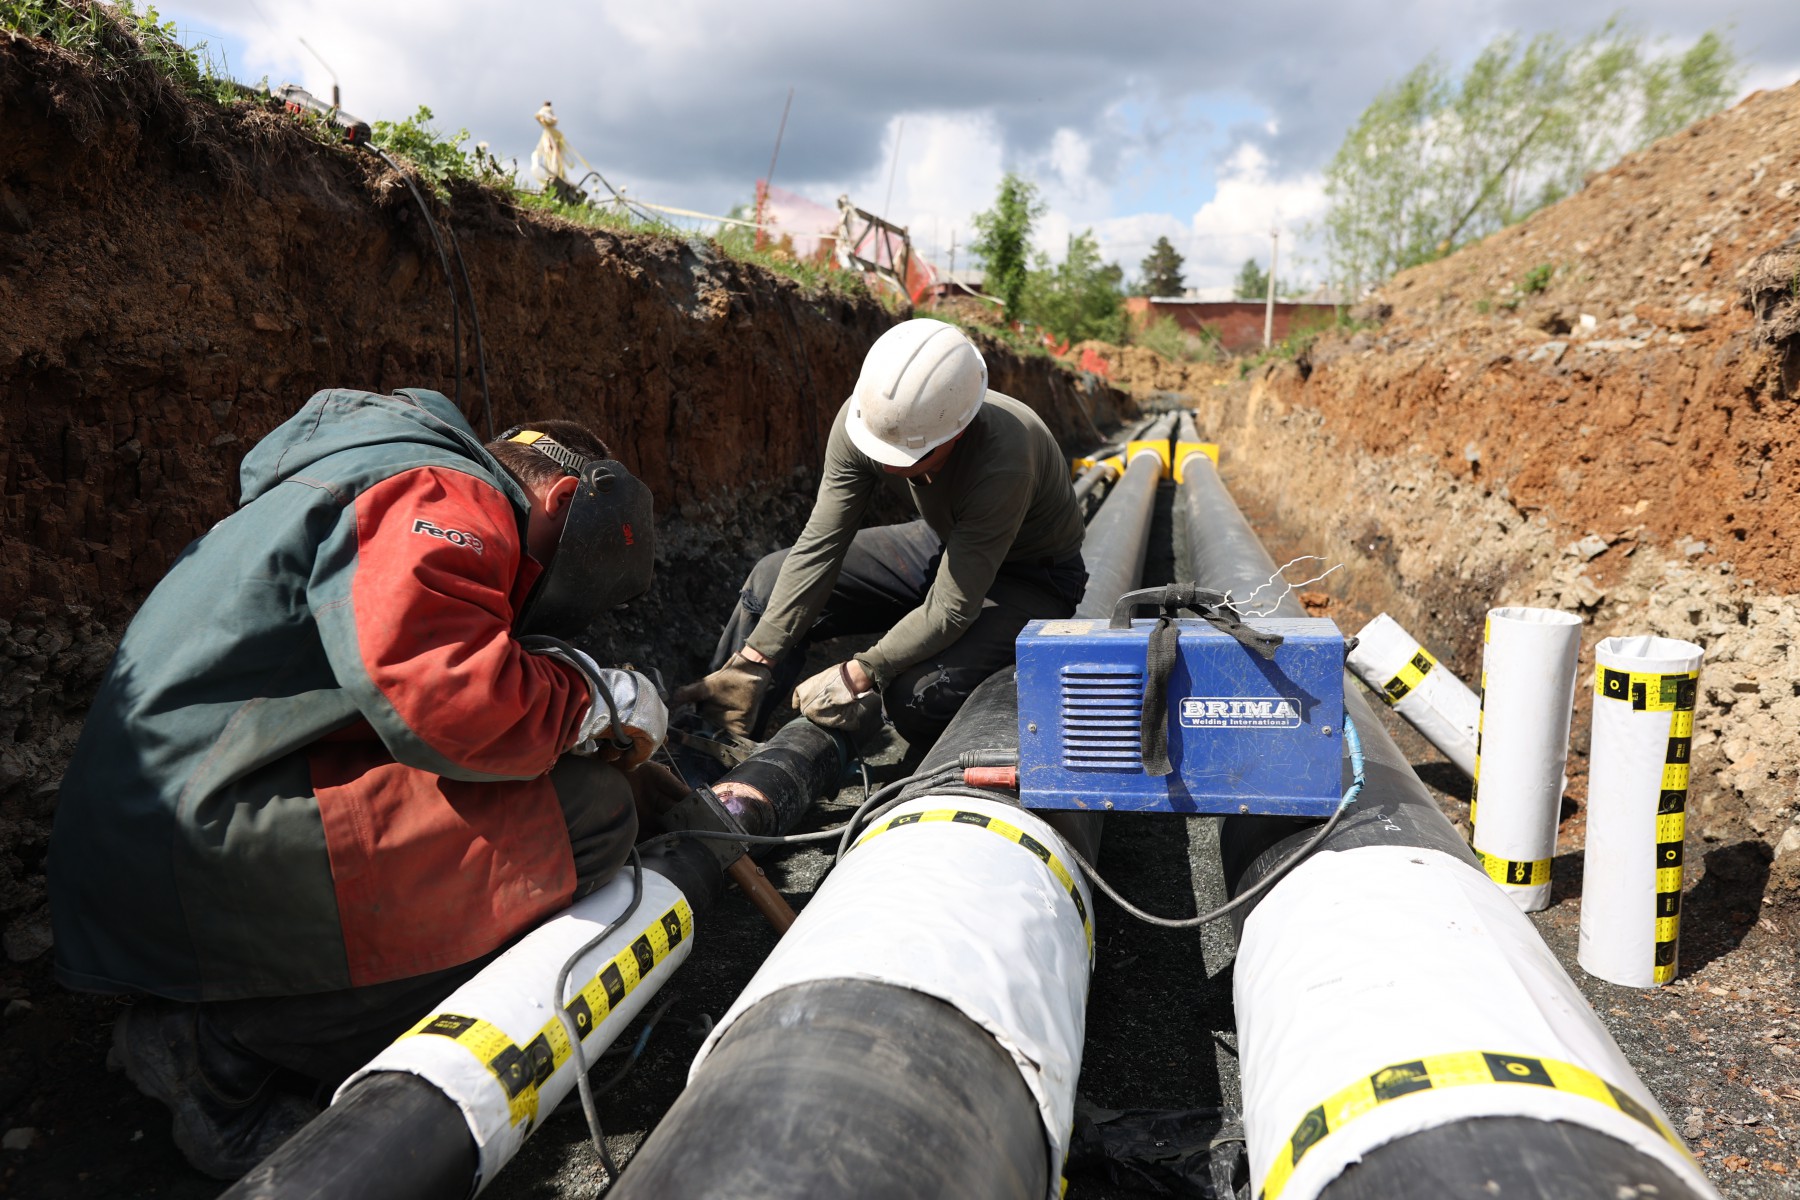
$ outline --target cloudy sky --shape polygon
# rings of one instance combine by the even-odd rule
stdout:
[[[1190,0],[1126,0],[1107,6],[1063,0],[922,0],[869,7],[811,0],[534,0],[183,0],[158,6],[192,40],[223,51],[236,78],[298,83],[327,95],[335,71],[347,109],[366,119],[398,119],[427,104],[443,129],[465,127],[503,158],[527,163],[538,132],[532,113],[552,99],[569,143],[613,182],[644,200],[720,214],[750,200],[768,162],[789,87],[794,99],[773,181],[829,207],[839,192],[910,227],[918,247],[941,265],[971,237],[971,214],[990,205],[1000,174],[1010,168],[1038,181],[1048,205],[1038,243],[1058,258],[1068,233],[1090,227],[1130,275],[1158,235],[1168,235],[1186,259],[1189,286],[1224,287],[1250,254],[1267,263],[1271,226],[1282,230],[1282,259],[1302,281],[1320,274],[1305,232],[1322,208],[1320,172],[1351,123],[1382,86],[1432,54],[1458,65],[1502,31],[1587,33],[1614,12],[1677,50],[1708,28],[1725,27],[1747,68],[1745,91],[1800,81],[1800,4],[1792,0],[1393,0],[1273,1],[1229,7]]]

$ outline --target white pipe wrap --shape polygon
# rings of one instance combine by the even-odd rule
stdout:
[[[627,908],[633,890],[629,871],[539,926],[341,1085],[335,1100],[367,1075],[391,1070],[419,1075],[444,1092],[462,1110],[479,1152],[477,1192],[514,1156],[541,1119],[554,1110],[576,1083],[570,1043],[561,1019],[551,1006],[551,993],[565,960]],[[658,873],[645,871],[641,904],[630,920],[578,960],[570,976],[568,1008],[582,1034],[583,1057],[590,1066],[686,958],[692,949],[693,914],[681,890]]]
[[[1357,645],[1347,658],[1350,670],[1465,774],[1474,777],[1480,702],[1474,693],[1386,613],[1380,613],[1357,634]]]
[[[1676,977],[1690,752],[1702,647],[1689,642],[1648,636],[1606,638],[1597,644],[1584,877],[1578,962],[1588,973],[1623,986],[1646,987],[1671,981]]]
[[[1526,912],[1541,910],[1549,905],[1551,861],[1554,855],[1580,644],[1580,619],[1574,615],[1541,608],[1507,607],[1491,609],[1486,622],[1475,789],[1471,803],[1472,844],[1488,876]]]
[[[1014,805],[960,796],[918,798],[897,807],[870,830],[834,870],[703,1045],[689,1075],[696,1078],[711,1051],[744,1013],[778,990],[824,979],[865,979],[914,990],[948,1003],[991,1034],[1015,1062],[1043,1117],[1050,1164],[1048,1200],[1057,1200],[1072,1126],[1092,959],[1091,897],[1062,839],[1046,822]]]
[[[1516,1115],[1583,1125],[1625,1142],[1679,1174],[1702,1196],[1716,1197],[1656,1103],[1523,913],[1471,866],[1441,852],[1398,845],[1315,853],[1263,899],[1245,922],[1233,978],[1253,1194],[1264,1200],[1311,1200],[1350,1164],[1408,1134],[1472,1118]]]

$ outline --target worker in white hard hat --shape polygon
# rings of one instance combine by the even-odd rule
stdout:
[[[1084,529],[1063,451],[1039,417],[1025,404],[987,388],[987,367],[974,345],[951,324],[917,318],[892,327],[869,350],[853,393],[840,409],[831,428],[818,496],[805,529],[793,548],[768,555],[750,572],[716,650],[711,673],[675,694],[736,737],[760,736],[774,696],[784,696],[798,678],[810,642],[854,634],[880,635],[871,647],[801,683],[791,700],[801,714],[826,727],[867,734],[883,711],[915,749],[934,741],[978,683],[1014,661],[1014,639],[1028,619],[1072,616],[1087,581],[1080,553]],[[884,485],[908,499],[921,519],[901,525],[858,528],[877,488]]]

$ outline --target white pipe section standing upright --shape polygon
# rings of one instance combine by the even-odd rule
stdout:
[[[1481,703],[1474,693],[1386,613],[1381,613],[1362,628],[1347,661],[1351,671],[1466,775],[1474,777]]]
[[[1551,860],[1554,854],[1580,644],[1580,619],[1573,615],[1543,608],[1504,607],[1491,610],[1486,621],[1475,790],[1471,804],[1472,844],[1487,874],[1527,913],[1549,905]]]
[[[1093,951],[1091,895],[1062,839],[1044,820],[1014,805],[962,795],[939,797],[926,795],[897,806],[862,837],[831,873],[703,1045],[690,1070],[690,1084],[701,1075],[709,1055],[742,1016],[776,991],[819,980],[866,979],[927,994],[953,1007],[988,1032],[1013,1059],[1042,1116],[1049,1159],[1049,1200],[1057,1200],[1072,1127]]]
[[[1578,961],[1586,972],[1622,986],[1647,987],[1672,981],[1677,973],[1686,804],[1698,676],[1704,650],[1694,643],[1650,636],[1604,638],[1597,646],[1584,879]]]
[[[473,1189],[485,1188],[575,1085],[575,1058],[565,1024],[552,1003],[552,989],[566,960],[626,910],[634,889],[629,870],[529,933],[345,1082],[337,1093],[342,1096],[367,1075],[398,1071],[422,1076],[460,1108],[479,1151],[479,1173]],[[569,977],[569,998],[562,1002],[579,1032],[585,1064],[590,1067],[691,952],[694,924],[690,903],[676,885],[654,871],[642,871],[642,900],[628,921],[578,959]]]

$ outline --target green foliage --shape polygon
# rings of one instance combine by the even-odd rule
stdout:
[[[1178,297],[1183,294],[1184,284],[1181,269],[1185,261],[1166,237],[1159,237],[1140,264],[1141,278],[1138,288],[1139,295],[1148,296]]]
[[[371,121],[371,142],[382,149],[411,162],[428,181],[440,197],[447,195],[447,185],[452,181],[478,181],[512,189],[515,185],[512,175],[480,143],[466,151],[462,145],[470,136],[468,129],[459,129],[453,137],[440,134],[433,126],[434,115],[429,107],[421,105],[413,116],[399,122]]]
[[[1009,172],[1002,179],[994,207],[974,217],[974,225],[978,235],[970,249],[985,262],[986,292],[1004,301],[1006,314],[1011,320],[1020,318],[1030,270],[1030,236],[1035,220],[1045,212],[1045,205],[1037,199],[1037,186]]]
[[[180,42],[175,21],[165,21],[153,5],[139,12],[130,0],[104,5],[87,0],[0,0],[0,26],[27,37],[42,38],[90,58],[104,68],[143,64],[186,93],[224,103],[237,98],[240,90],[231,80],[222,54],[215,57],[204,41],[189,47]]]
[[[1543,292],[1547,289],[1554,273],[1554,265],[1546,262],[1533,267],[1527,273],[1519,286],[1521,292],[1529,295]]]
[[[1020,312],[1024,319],[1038,324],[1058,338],[1072,342],[1095,339],[1119,344],[1126,339],[1122,289],[1123,271],[1117,264],[1103,264],[1091,229],[1070,237],[1063,261],[1053,266],[1045,255],[1037,254],[1034,268],[1028,272],[1021,309],[1008,308],[1009,314]]]
[[[1219,361],[1225,356],[1216,335],[1208,328],[1203,336],[1191,333],[1179,325],[1172,317],[1164,316],[1156,320],[1135,335],[1134,342],[1171,361],[1197,362]]]
[[[1327,256],[1334,274],[1354,296],[1398,270],[1437,258],[1464,241],[1478,239],[1580,189],[1588,174],[1724,105],[1740,73],[1735,54],[1720,34],[1708,33],[1681,55],[1665,54],[1615,19],[1577,42],[1549,33],[1525,41],[1507,34],[1490,43],[1460,77],[1453,77],[1435,58],[1426,61],[1381,92],[1350,131],[1325,172],[1329,208],[1323,223]]]

